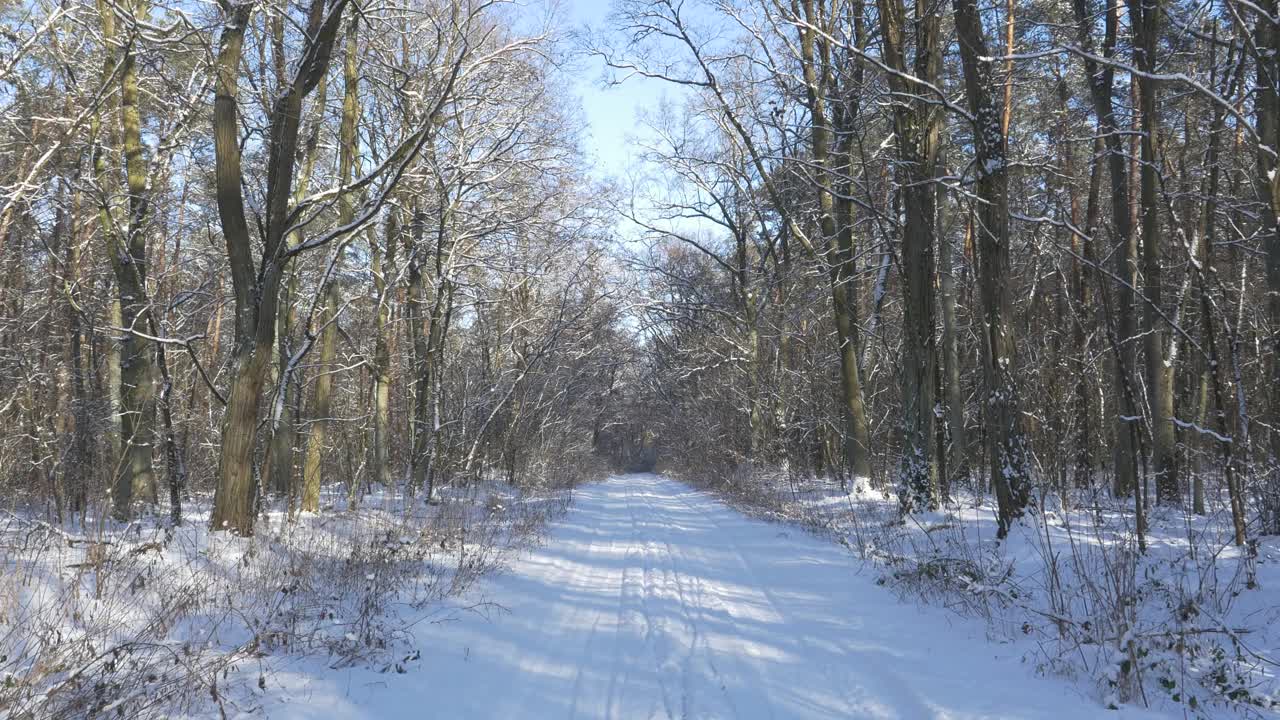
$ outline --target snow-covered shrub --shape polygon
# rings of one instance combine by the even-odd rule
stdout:
[[[1016,524],[1005,541],[996,540],[995,508],[989,498],[958,492],[952,503],[939,510],[902,515],[893,494],[863,486],[843,490],[837,480],[759,471],[735,474],[733,484],[703,483],[739,507],[763,517],[799,523],[835,539],[879,570],[879,583],[910,601],[920,600],[983,620],[993,641],[1018,644],[1028,662],[1043,671],[1094,684],[1101,705],[1172,705],[1192,717],[1214,718],[1223,713],[1263,718],[1280,709],[1280,634],[1275,627],[1280,620],[1280,539],[1265,536],[1242,549],[1232,545],[1229,514],[1223,509],[1203,517],[1166,507],[1152,511],[1144,552],[1140,550],[1127,505],[1084,491],[1066,503],[1048,497]]]
[[[0,714],[12,718],[169,717],[196,708],[229,714],[253,709],[255,688],[272,684],[277,661],[292,657],[321,658],[333,668],[360,665],[401,672],[411,658],[413,625],[431,616],[435,603],[466,589],[537,532],[548,516],[564,508],[563,493],[528,493],[486,482],[462,488],[442,488],[439,504],[407,503],[399,496],[381,493],[365,498],[358,511],[303,515],[291,523],[278,511],[261,520],[252,539],[209,532],[201,515],[208,506],[192,510],[189,523],[173,530],[148,520],[117,528],[101,518],[76,533],[13,513],[0,520],[3,565],[0,583]],[[340,498],[347,490],[336,485],[328,495]]]

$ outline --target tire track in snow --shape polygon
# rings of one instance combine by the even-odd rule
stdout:
[[[668,671],[667,658],[660,644],[663,636],[662,615],[654,611],[652,598],[655,593],[654,569],[647,534],[650,526],[642,523],[636,511],[636,502],[631,488],[626,488],[625,501],[631,522],[632,534],[628,557],[638,556],[640,560],[640,582],[633,594],[639,600],[631,615],[638,616],[643,632],[644,646],[652,658],[656,681],[660,691],[662,711],[669,720],[680,717],[675,712],[672,694],[667,678]],[[659,717],[656,701],[649,709],[647,717],[653,718]],[[628,571],[634,566],[629,560],[627,566]]]
[[[703,633],[706,617],[702,610],[701,599],[690,592],[687,580],[692,577],[696,584],[696,574],[690,574],[688,564],[672,544],[672,531],[679,524],[664,503],[651,502],[647,505],[655,511],[650,513],[654,521],[641,524],[651,539],[645,544],[662,562],[662,583],[651,587],[652,595],[677,600],[679,607],[679,622],[662,622],[666,661],[664,668],[670,673],[678,672],[681,691],[680,718],[703,718],[738,717],[738,712],[726,690],[722,677],[712,661],[712,651]],[[715,700],[699,694],[699,679],[709,679],[720,688],[725,707],[713,708],[702,707],[700,701],[705,698],[709,704]],[[631,494],[631,501],[635,503],[635,495]]]
[[[846,662],[839,667],[829,662],[821,663],[821,672],[841,695],[846,707],[846,712],[852,716],[865,706],[867,679],[864,674],[868,671],[876,676],[874,684],[878,689],[892,689],[897,697],[899,707],[907,706],[913,708],[908,717],[924,717],[935,714],[909,689],[910,685],[905,679],[876,662],[856,663],[857,673],[852,669],[856,665]],[[749,577],[754,588],[758,589],[772,610],[786,627],[804,627],[772,591],[769,583],[762,578],[755,565],[743,551],[734,533],[715,517],[726,507],[716,499],[699,490],[678,485],[672,495],[690,511],[705,517],[735,556],[738,565]],[[834,633],[825,640],[835,644],[845,659],[865,653],[865,649],[857,647],[842,638],[842,634]],[[834,654],[817,647],[804,633],[798,633],[793,637],[810,658]],[[705,499],[704,507],[698,507],[688,499],[689,495]],[[749,523],[759,521],[741,516],[741,521]]]
[[[428,715],[456,720],[484,720],[495,717],[685,720],[826,720],[841,719],[1056,720],[1061,717],[1107,720],[1146,720],[1157,715],[1129,709],[1106,711],[1066,684],[1035,677],[1006,652],[1002,657],[948,616],[899,603],[889,593],[853,573],[854,562],[841,548],[798,532],[787,538],[781,526],[742,516],[713,497],[657,475],[632,475],[584,486],[566,517],[549,527],[546,545],[513,562],[508,572],[488,577],[477,593],[510,610],[487,619],[468,617],[437,626],[421,645],[421,679],[398,680],[377,674],[316,678],[313,691],[333,701],[308,712],[278,714],[280,720],[371,720]]]
[[[577,717],[579,710],[579,704],[583,699],[584,678],[592,668],[585,662],[579,665],[575,674],[572,693],[572,704],[570,710],[570,717]],[[593,657],[592,649],[596,642],[600,624],[605,615],[602,610],[596,610],[591,628],[583,647],[583,655],[588,658]],[[596,572],[587,573],[586,589],[601,587],[613,582],[607,565]],[[587,557],[598,556],[602,532],[599,527],[591,526],[592,538],[588,545],[586,553]],[[616,675],[616,664],[618,655],[616,651],[617,633],[615,633],[615,650],[611,655],[613,662],[611,673]],[[609,556],[613,555],[615,539],[609,538]],[[576,613],[575,618],[582,614]],[[579,581],[579,585],[585,584]]]
[[[663,515],[656,526],[660,529],[665,550],[673,566],[682,568],[674,571],[674,577],[684,614],[688,622],[690,639],[684,670],[687,703],[684,717],[700,717],[715,718],[740,716],[738,706],[728,689],[726,679],[715,663],[716,652],[712,647],[705,628],[712,624],[706,609],[708,596],[705,592],[699,569],[672,542],[673,529],[680,526],[678,518],[672,514],[668,506],[654,503],[654,509]],[[694,706],[697,699],[695,676],[703,666],[707,671],[704,675],[718,687],[726,711],[717,714],[713,708],[704,709]],[[760,687],[763,679],[757,667],[730,655],[740,669],[752,675],[754,687]],[[766,699],[762,698],[768,717],[775,717],[773,709]],[[682,578],[693,588],[690,592]]]

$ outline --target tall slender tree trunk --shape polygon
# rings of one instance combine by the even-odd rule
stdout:
[[[107,404],[109,413],[110,441],[111,452],[108,473],[106,480],[113,493],[120,474],[125,471],[126,458],[121,405],[122,392],[120,343],[116,342],[114,333],[108,338],[105,356],[105,373]],[[107,314],[108,327],[121,327],[123,322],[118,294],[114,294],[108,301]],[[132,481],[129,485],[132,494]]]
[[[968,443],[965,425],[965,405],[961,381],[955,282],[956,265],[953,261],[951,240],[941,233],[941,223],[938,239],[939,265],[939,298],[942,309],[942,375],[943,397],[947,406],[947,424],[950,436],[951,448],[948,476],[963,479],[968,475]],[[939,217],[944,214],[942,210],[945,197],[943,190],[939,188]]]
[[[442,460],[442,375],[444,371],[444,357],[445,343],[453,312],[454,283],[450,277],[454,243],[447,218],[442,218],[437,237],[432,303],[426,347],[426,387],[429,415],[427,419],[429,432],[425,469],[425,478],[427,501],[431,502],[434,496],[438,467]]]
[[[386,486],[390,484],[388,458],[391,435],[390,400],[391,376],[391,359],[389,329],[391,317],[391,304],[395,291],[395,262],[397,245],[400,241],[399,209],[393,207],[387,216],[383,249],[378,251],[375,240],[373,274],[377,307],[375,318],[375,347],[373,363],[373,378],[374,388],[373,459],[372,476],[374,481]]]
[[[340,306],[340,294],[337,278],[331,278],[324,290],[324,307],[321,317],[324,327],[321,333],[319,356],[317,362],[319,373],[316,383],[302,474],[301,511],[318,512],[320,505],[321,477],[323,453],[326,446],[332,408],[332,399],[337,342],[337,325]]]
[[[743,229],[745,224],[740,218],[734,225],[736,294],[741,310],[747,333],[747,350],[746,369],[748,376],[748,391],[750,395],[748,456],[753,463],[766,462],[766,428],[767,412],[765,402],[764,369],[765,365],[761,346],[759,300],[752,278],[752,272],[748,250],[748,239]]]
[[[415,199],[411,216],[407,268],[408,283],[406,306],[406,318],[413,361],[414,408],[410,425],[411,446],[409,492],[414,492],[418,485],[425,482],[429,438],[431,380],[430,375],[430,358],[427,339],[428,327],[423,266],[426,214]]]
[[[1235,544],[1242,547],[1246,540],[1246,522],[1243,493],[1236,465],[1236,451],[1239,435],[1233,438],[1228,417],[1223,365],[1213,319],[1215,309],[1210,297],[1210,286],[1205,277],[1212,271],[1212,249],[1216,231],[1217,198],[1219,190],[1221,133],[1225,130],[1226,110],[1218,105],[1213,111],[1206,154],[1205,202],[1200,221],[1199,243],[1191,260],[1190,274],[1194,276],[1197,285],[1204,342],[1207,352],[1198,398],[1198,421],[1204,426],[1212,394],[1218,444],[1232,517]],[[1206,512],[1203,473],[1196,472],[1192,493],[1193,511],[1202,515]],[[1244,63],[1240,62],[1236,74],[1225,81],[1228,87],[1243,80]],[[1211,45],[1210,64],[1216,68],[1216,45]],[[1216,69],[1212,77],[1216,81]],[[1217,27],[1213,32],[1216,40]]]
[[[255,489],[253,473],[254,433],[269,352],[257,345],[261,335],[253,296],[254,286],[249,230],[244,214],[237,110],[239,73],[245,29],[254,6],[245,4],[230,9],[220,38],[216,70],[214,122],[217,198],[221,223],[232,265],[232,277],[235,294],[235,344],[229,366],[231,379],[222,426],[222,446],[219,458],[219,477],[210,524],[213,530],[229,530],[245,535],[252,535]]]
[[[1262,495],[1262,508],[1263,521],[1267,532],[1280,534],[1280,409],[1280,175],[1276,152],[1280,152],[1280,29],[1274,20],[1280,12],[1280,4],[1275,0],[1265,0],[1258,4],[1265,13],[1257,16],[1254,44],[1257,50],[1255,96],[1256,125],[1260,143],[1257,154],[1258,173],[1255,179],[1259,194],[1267,200],[1269,207],[1263,218],[1264,246],[1266,257],[1267,316],[1270,327],[1270,337],[1266,340],[1269,351],[1267,372],[1269,379],[1269,451],[1267,476]]]
[[[296,301],[299,294],[300,278],[296,267],[292,267],[285,282],[282,297],[277,310],[277,398],[264,472],[263,482],[275,492],[288,496],[290,505],[297,503],[301,494],[301,488],[296,478],[294,457],[296,444],[299,438],[297,422],[300,391],[298,372],[292,366],[296,317]],[[319,139],[326,104],[328,83],[326,74],[320,78],[317,89],[316,114],[306,140],[302,166],[294,193],[294,204],[301,202],[308,193],[318,155]],[[286,239],[289,248],[294,248],[301,240],[301,232],[293,231]],[[275,51],[283,63],[282,37]],[[279,68],[278,75],[283,79],[283,68]],[[274,31],[282,35],[283,27]]]
[[[145,157],[141,136],[141,120],[138,104],[139,93],[133,39],[125,38],[119,55],[108,51],[104,74],[109,77],[118,58],[119,67],[121,136],[127,187],[127,215],[122,239],[111,209],[107,187],[102,185],[102,228],[114,272],[121,310],[121,429],[126,456],[113,488],[113,516],[121,521],[131,518],[133,496],[140,491],[153,498],[156,481],[152,458],[155,427],[156,393],[151,343],[139,334],[150,330],[147,290],[147,253],[145,228],[148,206]],[[100,3],[99,9],[105,39],[110,43],[116,42],[115,9]],[[109,182],[106,153],[99,153],[95,159],[95,172],[100,183]],[[131,13],[143,12],[144,8],[130,3],[126,10]]]
[[[303,469],[303,484],[300,504],[301,510],[314,512],[319,510],[322,459],[331,422],[332,398],[335,373],[333,368],[336,358],[338,330],[338,317],[341,301],[339,275],[343,245],[334,250],[338,255],[335,272],[326,285],[319,361],[320,374],[317,378],[312,417]],[[357,149],[356,127],[358,110],[357,23],[353,18],[347,28],[346,56],[344,63],[344,98],[339,134],[339,180],[345,185],[352,180]],[[354,216],[352,199],[348,192],[339,196],[339,225],[349,224]]]
[[[51,311],[62,301],[66,302],[70,298],[64,295],[65,283],[71,269],[64,264],[59,273],[59,266],[69,255],[67,248],[75,243],[74,221],[69,206],[65,181],[59,180],[56,194],[53,230],[48,241],[46,304],[51,309],[44,322],[45,326],[46,350],[53,382],[55,417],[53,428],[55,454],[49,475],[55,501],[57,522],[61,525],[65,517],[64,510],[69,509],[68,490],[76,479],[77,470],[71,467],[76,430],[72,396],[69,339],[59,324],[62,316]]]
[[[904,288],[903,353],[901,368],[903,415],[903,443],[900,476],[900,499],[905,512],[934,506],[938,498],[938,472],[934,450],[936,345],[935,340],[935,299],[933,294],[935,255],[937,156],[942,119],[938,106],[925,96],[939,79],[942,52],[939,14],[918,1],[914,6],[914,17],[909,21],[915,29],[916,48],[912,67],[908,70],[905,51],[905,29],[908,23],[902,0],[878,0],[884,62],[891,71],[887,79],[893,94],[894,135],[898,150],[900,191],[905,213],[901,261]]]
[[[969,107],[974,119],[974,140],[979,208],[977,215],[979,286],[985,328],[984,378],[987,392],[986,410],[988,442],[990,446],[990,480],[998,499],[999,536],[1004,537],[1012,521],[1020,515],[1029,499],[1030,467],[1027,445],[1021,427],[1019,396],[1014,376],[1016,370],[1015,331],[1010,320],[1012,310],[1009,259],[1009,217],[1007,139],[994,83],[993,62],[989,56],[976,0],[952,0]]]
[[[82,207],[81,192],[76,190],[73,197],[69,231],[64,251],[65,272],[63,287],[66,315],[68,342],[68,364],[70,369],[71,405],[73,428],[72,445],[68,460],[68,468],[64,481],[68,495],[69,508],[72,513],[84,512],[88,494],[88,470],[91,465],[89,431],[89,401],[85,380],[81,291],[81,257],[80,228]]]
[[[1114,493],[1120,497],[1133,492],[1137,483],[1138,442],[1136,424],[1138,413],[1133,391],[1132,373],[1137,363],[1135,345],[1136,327],[1133,314],[1133,290],[1136,286],[1137,247],[1130,207],[1130,196],[1123,141],[1114,109],[1113,95],[1115,70],[1111,64],[1100,64],[1087,57],[1084,62],[1100,136],[1103,140],[1111,190],[1112,226],[1116,274],[1118,279],[1115,326],[1115,392],[1118,411],[1116,416],[1114,456],[1115,474]],[[1109,59],[1114,56],[1119,28],[1119,0],[1106,0],[1105,33],[1100,55]],[[1073,0],[1081,46],[1091,52],[1093,47],[1093,12],[1086,0]]]
[[[336,0],[328,8],[323,0],[313,0],[308,11],[305,50],[292,82],[280,91],[269,115],[266,215],[261,267],[255,271],[251,239],[244,209],[237,111],[239,69],[242,56],[244,34],[254,6],[250,4],[227,4],[216,64],[214,119],[216,197],[231,273],[235,305],[235,345],[229,367],[231,379],[223,422],[217,486],[210,522],[212,528],[250,535],[253,531],[257,488],[253,468],[258,412],[273,349],[281,281],[289,259],[282,244],[287,224],[302,103],[328,67],[331,50],[347,1]]]
[[[1075,427],[1074,484],[1078,487],[1091,487],[1094,467],[1094,404],[1092,397],[1097,381],[1089,350],[1091,335],[1088,330],[1094,317],[1094,304],[1085,266],[1092,267],[1096,264],[1093,247],[1093,235],[1097,226],[1100,201],[1102,139],[1097,137],[1093,144],[1093,159],[1088,163],[1089,179],[1086,201],[1082,212],[1079,194],[1074,184],[1068,187],[1072,227],[1081,229],[1082,233],[1073,233],[1071,241],[1070,291],[1073,305],[1072,336],[1076,356],[1072,363],[1076,375],[1074,385]],[[1060,78],[1058,91],[1061,110],[1064,120],[1058,136],[1065,141],[1071,131],[1068,122],[1069,87],[1066,78]],[[1075,155],[1069,145],[1063,142],[1062,162],[1067,178],[1076,177]]]
[[[1161,0],[1128,0],[1130,18],[1133,27],[1135,64],[1141,72],[1137,78],[1141,124],[1140,202],[1142,218],[1143,290],[1146,300],[1143,306],[1143,326],[1146,354],[1146,379],[1152,439],[1152,463],[1158,501],[1165,504],[1181,504],[1181,498],[1176,465],[1176,430],[1173,422],[1174,402],[1174,373],[1170,364],[1167,338],[1169,331],[1160,313],[1163,299],[1163,272],[1160,254],[1160,218],[1159,169],[1156,164],[1160,121],[1157,108],[1158,84],[1154,78]]]
[[[845,458],[854,477],[869,478],[871,473],[869,424],[867,420],[858,361],[859,356],[855,326],[855,307],[851,301],[854,270],[852,208],[839,219],[832,191],[832,176],[836,174],[826,100],[829,89],[827,79],[831,76],[829,48],[813,29],[802,26],[799,30],[807,102],[811,120],[811,150],[818,169],[816,180],[820,212],[819,221],[829,268],[829,279],[840,361],[841,405],[845,423]],[[824,17],[822,9],[816,9],[813,0],[805,0],[802,4],[806,22],[815,27],[825,27],[833,18]],[[851,115],[857,109],[845,109]],[[846,152],[835,154],[847,158]]]

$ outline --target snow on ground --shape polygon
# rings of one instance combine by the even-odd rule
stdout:
[[[793,527],[749,518],[704,492],[657,475],[628,475],[578,488],[571,510],[551,527],[546,541],[417,628],[413,652],[403,674],[303,660],[268,675],[248,717],[351,720],[409,717],[468,718],[951,718],[1130,718],[1167,717],[1129,706],[1110,712],[1076,684],[1037,675],[1025,661],[1027,641],[989,642],[985,624],[935,608],[902,604],[843,546]]]
[[[436,506],[385,493],[367,496],[358,512],[342,512],[343,489],[331,488],[325,512],[290,523],[274,512],[252,540],[208,533],[200,502],[176,533],[152,518],[121,528],[100,520],[64,529],[11,513],[0,520],[0,717],[155,717],[373,720],[384,718],[1247,718],[1274,717],[1280,640],[1280,548],[1275,537],[1235,549],[1221,511],[1204,518],[1166,510],[1154,513],[1147,553],[1136,554],[1126,508],[1096,500],[1029,516],[998,544],[990,505],[974,497],[901,521],[892,497],[860,485],[850,494],[828,479],[758,475],[710,493],[658,475],[629,475],[583,486],[563,516],[563,492],[521,494],[498,482],[447,489]],[[560,517],[532,547],[547,517]]]
[[[868,572],[907,601],[926,601],[984,621],[991,638],[1024,648],[1024,659],[1041,674],[1072,678],[1103,705],[1155,707],[1174,717],[1205,718],[1278,717],[1280,703],[1280,537],[1256,537],[1244,548],[1235,547],[1224,497],[1212,503],[1206,517],[1171,508],[1152,508],[1145,552],[1138,552],[1129,504],[1080,489],[1069,508],[1052,498],[1038,498],[1036,505],[1049,510],[1029,513],[999,542],[991,500],[961,494],[947,509],[901,518],[893,495],[858,482],[847,490],[831,479],[758,474],[741,478],[721,493],[748,512],[775,520],[797,522],[819,530],[868,562]]]
[[[58,526],[38,520],[33,513],[0,513],[0,718],[134,718],[261,716],[261,690],[276,673],[310,663],[321,668],[370,667],[395,672],[415,654],[415,631],[430,620],[442,599],[459,593],[535,535],[546,517],[562,510],[566,491],[518,492],[504,483],[480,482],[445,489],[433,505],[382,490],[365,496],[358,510],[348,510],[344,487],[327,488],[322,511],[288,523],[278,507],[259,523],[254,538],[208,532],[208,497],[190,503],[185,524],[173,530],[160,518],[147,517],[122,526],[98,514]]]

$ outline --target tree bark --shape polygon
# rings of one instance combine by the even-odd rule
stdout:
[[[1137,483],[1138,438],[1134,419],[1138,414],[1133,391],[1132,373],[1137,365],[1135,342],[1136,327],[1133,314],[1134,289],[1137,285],[1137,246],[1130,209],[1130,196],[1123,143],[1113,104],[1114,68],[1109,64],[1102,65],[1087,57],[1084,62],[1100,136],[1103,140],[1110,179],[1113,241],[1118,285],[1115,355],[1115,388],[1119,410],[1116,417],[1114,457],[1115,471],[1114,493],[1120,497],[1133,492]],[[1105,18],[1105,34],[1100,54],[1107,59],[1114,57],[1119,25],[1119,0],[1104,0],[1108,3]],[[1093,47],[1092,20],[1094,12],[1087,0],[1073,0],[1081,46],[1090,52]]]
[[[300,387],[299,374],[291,365],[297,311],[294,305],[299,294],[300,277],[296,267],[291,267],[282,289],[282,296],[277,311],[277,386],[276,413],[273,419],[270,441],[264,466],[264,484],[279,494],[287,495],[291,507],[295,506],[302,494],[295,472],[295,445],[299,439],[298,424]],[[322,75],[317,87],[316,114],[306,140],[302,166],[294,193],[294,207],[304,199],[309,190],[318,154],[319,139],[327,97],[327,75]],[[277,69],[280,85],[284,85],[283,23],[273,23],[273,31],[279,39],[273,52],[278,56]],[[301,240],[301,232],[296,230],[285,238],[289,248],[294,248]]]
[[[935,414],[935,301],[933,297],[937,158],[942,118],[937,106],[924,95],[936,87],[940,73],[942,48],[939,16],[917,1],[911,24],[915,31],[916,48],[912,68],[907,67],[905,49],[906,18],[902,0],[878,0],[884,61],[890,70],[887,81],[895,97],[893,101],[894,129],[899,158],[900,191],[905,212],[901,262],[904,289],[903,354],[901,371],[903,412],[903,444],[900,474],[900,501],[906,512],[935,507],[938,497],[936,456],[933,450]]]
[[[850,470],[855,477],[869,478],[871,473],[869,425],[867,421],[860,374],[851,287],[853,280],[853,233],[851,217],[837,218],[831,183],[835,172],[826,102],[830,72],[829,50],[814,30],[802,25],[799,29],[807,103],[811,119],[811,150],[817,167],[816,182],[820,212],[819,222],[826,251],[834,318],[837,330],[838,353],[840,358],[841,405],[845,421],[845,454]],[[822,17],[812,0],[802,2],[805,22],[816,27],[826,27],[828,18]]]
[[[107,159],[103,151],[95,159],[95,172],[100,184],[102,233],[107,243],[121,308],[120,393],[121,430],[125,456],[114,484],[112,514],[119,522],[132,518],[132,503],[135,493],[142,492],[153,498],[156,481],[152,458],[155,427],[156,397],[153,361],[150,343],[138,334],[150,329],[147,293],[147,254],[145,224],[148,207],[146,162],[141,137],[141,119],[138,107],[138,85],[133,38],[125,38],[119,55],[109,49],[104,66],[104,80],[119,66],[121,137],[127,189],[127,216],[122,239],[109,201]],[[100,2],[99,11],[106,41],[113,44],[117,38],[114,7]],[[138,8],[130,4],[128,11],[137,12]]]
[[[325,305],[318,363],[321,375],[317,378],[312,417],[303,471],[303,485],[300,506],[302,510],[314,512],[319,509],[321,463],[329,429],[335,373],[333,366],[336,359],[339,314],[341,301],[339,280],[336,270],[341,268],[344,247],[336,248],[335,274],[329,278],[324,289]],[[357,24],[354,18],[348,23],[344,72],[344,99],[339,134],[339,181],[346,186],[353,178],[357,148],[356,128],[358,111]],[[347,225],[353,220],[354,212],[350,194],[345,192],[339,196],[339,225]]]
[[[253,470],[256,423],[273,345],[281,279],[289,258],[281,244],[286,230],[302,101],[314,88],[328,66],[330,54],[347,0],[337,0],[326,10],[324,0],[313,0],[308,13],[306,49],[290,86],[282,88],[270,114],[268,125],[268,174],[262,267],[255,273],[251,239],[244,210],[237,112],[238,78],[244,35],[253,5],[223,5],[228,16],[221,35],[216,66],[214,125],[217,203],[231,271],[235,305],[235,343],[229,368],[231,381],[223,423],[217,487],[210,522],[213,530],[227,530],[244,535],[252,535],[257,487]]]
[[[947,472],[948,477],[962,479],[968,475],[968,442],[965,424],[965,405],[961,381],[959,347],[959,331],[956,313],[955,267],[950,239],[942,234],[941,222],[938,240],[939,264],[939,297],[942,308],[942,375],[943,397],[947,406],[947,425],[950,435],[951,449]],[[944,214],[942,205],[945,201],[944,193],[940,190],[938,201],[940,218]],[[945,484],[950,485],[949,479],[943,479]]]
[[[375,316],[375,348],[373,362],[374,400],[373,447],[372,477],[374,481],[388,487],[390,483],[388,460],[391,431],[390,405],[391,365],[389,329],[391,316],[391,304],[395,293],[396,251],[400,241],[399,208],[392,208],[387,217],[384,248],[379,252],[375,241],[373,251],[373,277],[377,308]]]
[[[1167,337],[1169,330],[1160,312],[1163,298],[1163,271],[1160,255],[1160,222],[1159,169],[1156,164],[1160,120],[1157,113],[1158,83],[1154,78],[1161,0],[1127,0],[1134,34],[1134,61],[1140,72],[1136,79],[1140,101],[1141,136],[1140,204],[1142,217],[1143,279],[1144,304],[1143,317],[1146,358],[1146,378],[1152,438],[1152,469],[1155,478],[1157,502],[1179,506],[1181,498],[1176,465],[1176,430],[1173,422],[1174,404],[1174,374],[1170,363]]]
[[[974,118],[974,140],[979,208],[977,215],[979,285],[984,321],[984,378],[987,392],[986,411],[991,483],[998,500],[998,536],[1003,537],[1028,502],[1030,471],[1027,443],[1021,428],[1020,403],[1016,380],[1015,330],[1010,320],[1012,309],[1009,258],[1009,213],[1007,143],[1002,110],[996,96],[994,76],[976,0],[952,0],[969,108]]]
[[[1275,0],[1265,0],[1258,4],[1265,13],[1257,16],[1254,42],[1257,52],[1255,107],[1257,132],[1260,138],[1257,159],[1258,170],[1256,184],[1260,196],[1267,199],[1268,207],[1263,218],[1264,246],[1266,258],[1267,315],[1270,335],[1266,341],[1269,348],[1268,373],[1270,390],[1269,405],[1269,456],[1261,508],[1265,532],[1280,533],[1280,413],[1280,174],[1276,156],[1280,149],[1280,29],[1273,20],[1280,11],[1280,4]]]

